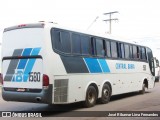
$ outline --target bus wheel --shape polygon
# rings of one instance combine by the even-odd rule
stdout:
[[[144,94],[145,92],[145,87],[146,87],[145,83],[143,83],[142,88],[142,90],[140,90],[140,94]]]
[[[84,102],[84,106],[87,107],[92,107],[96,104],[97,96],[97,92],[95,88],[96,87],[90,86],[89,86],[86,93],[86,98]]]
[[[102,90],[102,96],[99,101],[101,102],[99,103],[105,104],[109,102],[110,101],[111,93],[111,89],[109,85],[108,84],[104,84]]]

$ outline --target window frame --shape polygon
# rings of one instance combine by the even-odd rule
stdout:
[[[64,29],[56,28],[52,28],[51,31],[52,47],[55,52],[59,53],[64,55],[71,56],[77,55],[83,57],[98,58],[117,59],[121,59],[135,61],[139,60],[143,61],[147,61],[147,47],[134,44],[127,43],[119,41],[112,39],[105,38],[92,35],[88,34],[82,33],[77,32]],[[70,52],[66,52],[66,50],[62,50],[60,46],[57,47],[57,43],[58,44],[63,41],[61,34],[64,32],[65,34],[65,32],[69,34],[69,44],[70,48],[68,51]],[[74,52],[74,47],[76,43],[75,41],[73,42],[74,37],[72,36],[75,35],[79,36],[79,42],[76,44],[79,44],[80,43],[78,52]],[[98,54],[97,47],[97,39],[102,41],[101,43],[102,47],[99,48],[103,50],[104,50],[104,54]],[[141,49],[145,49],[145,53],[146,55],[144,60],[143,58],[142,52],[143,50]],[[133,56],[135,48],[137,53],[137,56],[135,57]],[[115,51],[115,55],[113,55],[113,51]],[[93,55],[91,51],[91,50],[93,49]],[[57,39],[55,36],[57,33]],[[54,32],[58,32],[54,34]],[[59,40],[58,42],[55,40]],[[139,52],[139,56],[138,58],[138,54]],[[130,50],[125,50],[128,49]],[[123,52],[125,53],[120,53]],[[123,45],[123,49],[122,47]],[[126,47],[127,45],[127,49]],[[125,55],[122,55],[123,54]]]

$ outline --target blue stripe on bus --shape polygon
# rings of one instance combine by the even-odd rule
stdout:
[[[107,73],[105,72],[110,72],[109,66],[108,65],[105,59],[98,59],[99,62],[103,71],[103,72]]]
[[[18,65],[17,69],[24,69],[26,65],[28,59],[21,59]],[[32,50],[32,48],[28,48],[24,49],[24,50],[22,54],[22,56],[29,56]]]
[[[31,72],[36,60],[37,59],[29,59],[28,63],[27,64],[26,69],[25,69],[23,78],[24,82],[26,82],[29,76],[28,73]],[[34,55],[38,55],[40,51],[41,48],[34,48],[32,51],[31,56]]]
[[[93,58],[84,58],[86,65],[87,63],[88,68],[91,73],[101,73],[102,71],[97,59]]]

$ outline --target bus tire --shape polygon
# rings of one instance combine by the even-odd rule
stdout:
[[[97,96],[97,92],[95,88],[96,87],[90,86],[89,86],[86,93],[86,97],[84,102],[84,106],[87,107],[92,107],[96,104]]]
[[[146,87],[145,83],[143,83],[142,88],[142,90],[140,90],[140,94],[144,94],[145,92],[145,87]]]
[[[99,100],[101,104],[105,104],[109,102],[110,101],[111,93],[111,89],[109,85],[108,84],[104,84],[102,90],[102,96]]]

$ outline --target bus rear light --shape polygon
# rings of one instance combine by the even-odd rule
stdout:
[[[0,82],[3,86],[3,76],[0,72]]]
[[[45,87],[49,86],[49,79],[48,75],[44,74],[43,75],[43,86]]]
[[[17,55],[18,59],[20,59],[24,56],[18,56]]]

